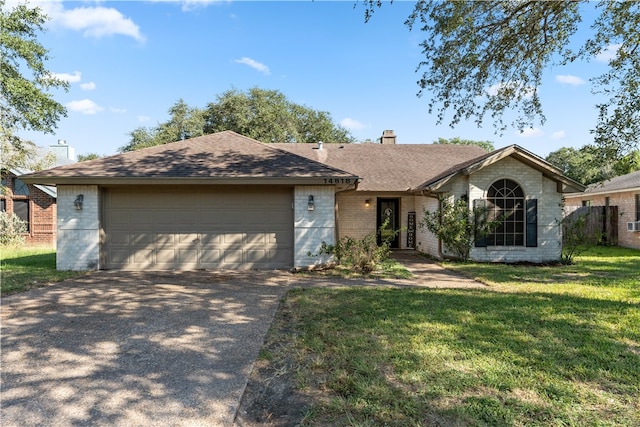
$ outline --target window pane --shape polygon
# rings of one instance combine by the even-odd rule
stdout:
[[[18,195],[27,196],[29,195],[29,191],[28,187],[23,181],[19,179],[15,179],[14,184],[14,195]]]
[[[13,200],[13,207],[14,213],[17,217],[26,222],[27,226],[27,230],[29,230],[29,200]]]
[[[524,209],[525,202],[522,188],[514,181],[507,179],[501,179],[492,184],[487,193],[487,205],[489,209],[489,213],[488,217],[492,220],[501,219],[501,224],[496,227],[491,235],[487,237],[487,244],[490,246],[499,246],[503,245],[512,246],[520,246],[524,245],[525,214]]]

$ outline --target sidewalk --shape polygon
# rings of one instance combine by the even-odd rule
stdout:
[[[445,269],[439,265],[436,261],[429,259],[415,250],[398,250],[392,252],[391,258],[404,265],[415,277],[407,280],[412,282],[414,286],[419,286],[435,288],[486,288],[486,286],[480,282],[466,277]]]

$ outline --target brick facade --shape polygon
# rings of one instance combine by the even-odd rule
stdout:
[[[14,195],[15,183],[17,177],[13,174],[8,174],[4,177],[5,187],[2,197],[5,204],[5,208],[8,213],[14,213],[14,200],[28,200],[29,224],[29,229],[25,236],[25,244],[36,246],[55,246],[56,240],[56,199],[43,191],[32,184],[27,185],[29,195]]]
[[[555,182],[543,176],[541,172],[525,165],[513,158],[507,157],[474,173],[468,177],[468,193],[470,202],[476,199],[486,198],[487,192],[492,183],[501,178],[509,179],[519,184],[523,191],[526,200],[537,199],[537,247],[513,246],[473,247],[471,253],[471,258],[478,261],[499,262],[518,262],[522,261],[539,263],[556,261],[560,260],[562,252],[562,231],[559,225],[563,217],[562,202],[562,194],[557,191],[557,187]],[[462,194],[458,189],[457,196]]]
[[[324,264],[331,260],[328,255],[318,255],[323,242],[329,245],[335,244],[336,229],[335,222],[335,188],[331,186],[295,186],[294,194],[294,267],[298,268]],[[309,210],[309,196],[313,196],[313,210]]]
[[[57,246],[57,270],[75,270],[80,271],[100,269],[100,211],[98,186],[92,185],[59,185],[58,190]],[[75,201],[78,195],[83,195],[82,209],[76,209]]]
[[[636,249],[640,249],[640,232],[628,232],[626,223],[640,220],[640,218],[636,218],[636,196],[640,195],[640,191],[620,191],[606,194],[593,194],[585,193],[578,196],[567,197],[565,200],[565,210],[570,211],[572,207],[580,207],[585,202],[592,206],[603,206],[607,205],[607,197],[609,206],[618,206],[618,246]]]

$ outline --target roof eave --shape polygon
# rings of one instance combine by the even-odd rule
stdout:
[[[40,176],[24,176],[24,182],[32,184],[51,185],[98,185],[102,186],[115,185],[297,185],[320,185],[357,184],[359,177],[352,175],[329,175],[313,177],[209,177],[99,177],[73,176],[69,177],[51,176]]]

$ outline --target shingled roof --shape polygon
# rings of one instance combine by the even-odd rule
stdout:
[[[542,175],[556,182],[561,189],[562,192],[583,191],[585,186],[576,181],[564,176],[562,172],[557,168],[538,156],[519,146],[514,144],[494,151],[458,164],[436,176],[431,177],[421,184],[418,189],[436,192],[442,187],[452,180],[463,175],[469,175],[485,167],[495,163],[507,157],[511,157],[534,169],[538,170]]]
[[[594,195],[597,194],[604,194],[625,191],[640,191],[640,171],[630,173],[589,185],[583,194],[581,193],[573,195],[569,194],[567,197],[584,195],[585,193]]]
[[[329,178],[349,178],[352,183],[358,178],[352,174],[286,151],[278,150],[270,144],[265,144],[229,130],[217,133],[116,155],[54,168],[24,176],[24,181],[51,184],[93,184],[149,182],[158,183],[200,182],[205,183],[264,183],[283,182],[293,179],[299,181]]]
[[[342,170],[348,171],[362,178],[357,189],[361,191],[408,191],[416,189],[429,178],[437,176],[459,164],[487,154],[481,147],[470,145],[432,144],[376,144],[372,143],[354,144],[323,144],[321,150],[314,144],[275,143],[270,145],[285,150]]]

